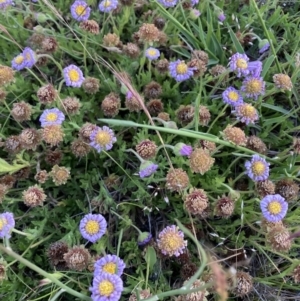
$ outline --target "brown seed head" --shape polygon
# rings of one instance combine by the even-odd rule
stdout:
[[[164,106],[161,100],[159,99],[151,99],[150,101],[146,103],[146,106],[148,110],[151,115],[152,116],[156,116],[161,112],[164,110]]]
[[[103,36],[103,42],[104,46],[109,47],[116,47],[118,46],[120,42],[120,38],[117,34],[113,33],[109,33]]]
[[[284,74],[276,74],[273,76],[273,80],[274,82],[276,87],[280,89],[291,91],[293,87],[293,85],[291,79],[288,75]]]
[[[93,20],[87,20],[82,22],[81,22],[79,26],[81,29],[86,31],[94,35],[98,35],[99,33],[99,26],[97,22]]]
[[[223,218],[228,218],[233,214],[235,206],[235,202],[230,198],[225,196],[223,196],[217,200],[215,207],[215,214]]]
[[[109,190],[111,189],[119,186],[121,182],[121,180],[119,176],[115,174],[110,174],[109,176],[104,179],[104,183],[107,189]]]
[[[199,147],[209,151],[211,153],[213,153],[216,149],[216,144],[213,142],[206,140],[199,140],[197,148],[198,147]]]
[[[85,92],[89,94],[96,94],[99,90],[100,86],[100,82],[99,79],[91,77],[87,77],[83,82],[82,86]]]
[[[62,152],[59,150],[58,149],[51,151],[50,149],[46,154],[45,158],[45,162],[52,166],[57,164],[57,165],[61,162],[62,158]]]
[[[182,297],[182,301],[207,301],[206,295],[208,295],[208,293],[206,289],[197,291],[184,295],[180,296]],[[204,285],[205,285],[205,282],[202,281],[197,279],[198,280],[194,281],[190,288],[191,289],[199,288]],[[187,279],[184,283],[184,286],[188,281]]]
[[[31,167],[25,167],[21,169],[18,172],[14,173],[14,175],[17,181],[18,180],[23,180],[28,178],[31,172]]]
[[[149,43],[154,42],[159,40],[159,36],[160,32],[158,28],[153,24],[145,23],[143,23],[141,27],[139,29],[137,33],[140,40],[144,42]]]
[[[42,49],[43,51],[52,53],[56,51],[58,48],[58,44],[57,40],[53,37],[46,37],[42,42]]]
[[[119,97],[116,93],[112,92],[110,94],[106,96],[102,102],[101,106],[104,116],[109,117],[114,117],[117,115],[118,115],[121,104],[121,101]]]
[[[233,288],[233,292],[236,296],[241,297],[248,295],[251,292],[253,288],[253,281],[251,275],[248,273],[240,271],[238,271],[236,275],[236,285],[234,289]]]
[[[210,170],[214,163],[215,159],[211,157],[208,151],[201,148],[197,148],[199,149],[195,149],[190,156],[189,160],[190,162],[190,167],[193,173],[199,173],[202,175],[208,171]]]
[[[133,96],[129,97],[126,97],[125,102],[125,107],[131,112],[138,112],[142,110],[142,105],[141,105],[139,100]]]
[[[185,106],[183,105],[182,104],[176,112],[177,119],[178,119],[181,125],[186,125],[193,121],[194,116],[195,112],[195,108],[193,106],[189,105]]]
[[[141,300],[149,298],[149,297],[153,295],[151,294],[149,289],[145,289],[147,290],[140,290],[139,293],[139,299]],[[137,299],[137,295],[134,291],[134,294],[133,292],[129,298],[129,301],[135,301],[139,300]]]
[[[166,188],[171,191],[174,191],[179,192],[187,188],[189,184],[189,178],[187,173],[181,168],[176,168],[178,169],[169,169],[168,173],[166,177]]]
[[[37,96],[40,102],[45,105],[50,104],[54,102],[57,96],[57,93],[53,85],[52,84],[48,84],[38,89],[37,94]]]
[[[160,31],[158,37],[158,42],[156,42],[160,45],[166,45],[167,41],[168,41],[168,37],[164,32]]]
[[[155,157],[157,148],[157,146],[154,142],[149,140],[150,139],[147,139],[140,142],[140,143],[135,146],[137,152],[142,158],[143,159],[147,160],[152,158]]]
[[[49,175],[53,180],[53,181],[57,187],[58,186],[65,184],[70,177],[70,171],[68,168],[57,166],[59,165],[54,165]]]
[[[145,96],[150,99],[155,98],[157,98],[161,96],[162,92],[162,88],[160,84],[154,81],[151,81],[150,83],[145,86],[144,91]]]
[[[9,153],[11,153],[15,154],[21,151],[22,147],[20,139],[20,137],[15,135],[12,135],[7,138],[4,145],[5,145],[4,149]]]
[[[7,266],[6,268],[6,263],[2,258],[0,261],[0,282],[1,282],[6,279],[6,272]]]
[[[277,228],[283,228],[284,226],[281,220],[277,222],[270,222],[268,221],[264,218],[263,217],[261,224],[261,229],[266,232],[270,232],[272,229]]]
[[[33,48],[40,48],[42,47],[42,43],[45,38],[45,36],[43,34],[34,32],[31,36],[28,41],[30,46]]]
[[[123,50],[124,54],[133,59],[138,58],[140,54],[140,49],[138,45],[133,43],[127,43],[127,44],[123,46]]]
[[[203,126],[207,126],[211,118],[211,115],[207,107],[205,106],[200,105],[199,108],[199,124]]]
[[[275,192],[279,194],[288,201],[293,201],[298,199],[299,193],[299,187],[293,180],[289,179],[285,179],[278,181],[276,184]]]
[[[2,89],[0,89],[0,102],[4,101],[6,99],[7,93],[7,92]]]
[[[13,69],[7,66],[4,66],[0,65],[0,86],[4,86],[14,81],[14,73]]]
[[[216,65],[209,70],[209,71],[214,77],[218,77],[219,76],[227,71],[226,67],[225,67],[221,65]]]
[[[46,170],[39,170],[41,171],[37,172],[34,178],[35,178],[35,180],[41,184],[45,183],[47,180],[49,175],[48,174]]]
[[[45,126],[42,130],[42,139],[51,146],[56,146],[61,142],[63,141],[64,134],[61,126],[59,125],[48,125],[50,126]]]
[[[189,68],[193,68],[193,77],[198,78],[196,77],[203,76],[205,72],[207,69],[206,64],[202,61],[198,59],[192,59],[192,60],[187,63],[187,64]]]
[[[291,248],[290,232],[283,226],[281,227],[275,227],[273,228],[267,233],[266,238],[272,249],[277,252],[288,252]]]
[[[81,139],[80,138],[75,140],[74,140],[71,145],[71,150],[74,155],[79,158],[86,156],[91,150],[91,146],[85,142]]]
[[[14,103],[11,112],[11,114],[13,117],[17,122],[21,122],[25,121],[30,120],[31,115],[32,113],[32,109],[31,105],[28,104],[23,101],[19,102],[21,103]]]
[[[78,98],[74,97],[66,97],[62,102],[63,108],[65,113],[72,115],[78,114],[81,106],[81,104]]]
[[[293,272],[292,276],[295,283],[300,283],[300,265],[298,265],[293,271]]]
[[[74,246],[74,247],[64,254],[64,260],[65,260],[68,267],[73,270],[80,271],[81,271],[87,268],[90,260],[91,260],[91,256],[88,250],[86,249],[82,246]]]
[[[8,174],[3,176],[0,179],[0,184],[7,186],[8,188],[9,189],[13,187],[16,181],[16,178],[13,176]]]
[[[265,144],[259,137],[255,136],[249,136],[247,140],[247,144],[246,147],[252,150],[262,154],[266,154],[267,152],[267,146]]]
[[[201,215],[203,212],[208,206],[208,199],[207,195],[205,191],[201,189],[197,189],[193,188],[195,189],[191,189],[189,193],[185,196],[184,200],[184,204],[187,211],[194,215]]]
[[[169,120],[170,122],[170,115],[168,113],[164,112],[160,112],[157,116],[159,118],[163,120],[168,122]]]
[[[272,181],[267,179],[268,180],[262,181],[260,181],[256,182],[256,190],[258,194],[261,198],[265,197],[267,195],[271,195],[275,194],[275,185]]]
[[[160,60],[155,63],[155,66],[159,73],[165,74],[164,73],[168,72],[169,68],[169,62],[166,58]]]
[[[228,125],[224,131],[223,130],[224,139],[233,143],[237,145],[243,146],[246,145],[247,139],[245,134],[244,131],[237,127],[231,126],[233,125]]]
[[[28,150],[35,150],[38,145],[40,144],[41,140],[40,132],[38,130],[31,128],[27,128],[22,131],[19,137],[23,148],[27,149]]]
[[[41,57],[40,57],[37,59],[36,66],[45,66],[47,65],[49,60],[48,57],[43,56]],[[44,54],[42,51],[38,51],[37,49],[36,53],[37,55]]]
[[[0,184],[0,203],[2,203],[2,202],[4,198],[4,197],[8,191],[9,188],[7,188],[9,187],[3,184]]]
[[[23,200],[26,206],[31,207],[42,206],[46,198],[46,194],[45,194],[43,189],[36,185],[30,187],[26,190],[22,192]]]
[[[181,266],[180,272],[180,276],[181,276],[183,280],[187,280],[188,279],[194,275],[198,269],[195,263],[191,262],[187,262]]]
[[[81,128],[79,132],[79,136],[84,142],[89,143],[91,142],[90,138],[91,134],[97,127],[96,125],[89,123],[85,123]]]
[[[61,263],[65,262],[64,258],[64,254],[68,252],[68,246],[65,242],[61,241],[57,241],[57,242],[51,244],[48,249],[47,251],[47,255],[50,260],[50,263],[54,266],[59,265],[57,264]]]
[[[164,27],[166,22],[164,18],[160,17],[156,17],[154,20],[154,25],[160,30],[162,30]]]
[[[208,54],[204,51],[200,50],[196,50],[192,52],[192,57],[190,58],[200,60],[206,65],[208,64],[208,60],[209,60]]]

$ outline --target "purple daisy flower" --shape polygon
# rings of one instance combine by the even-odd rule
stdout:
[[[268,49],[269,51],[270,45],[270,44],[268,40],[266,39],[264,39],[260,41],[258,46],[259,48],[259,53],[261,54],[267,51]]]
[[[94,273],[95,275],[99,274],[103,274],[105,273],[113,275],[121,276],[126,265],[122,259],[115,255],[106,255],[95,262],[94,267],[95,268]]]
[[[12,68],[19,71],[23,69],[27,66],[25,57],[23,53],[22,53],[18,55],[12,60],[11,65],[12,63]]]
[[[81,219],[79,227],[80,232],[83,238],[84,238],[93,243],[94,243],[100,239],[105,233],[107,228],[107,223],[104,217],[100,214],[87,214]]]
[[[222,12],[218,15],[218,19],[221,23],[225,21],[226,17],[224,13]]]
[[[15,222],[14,218],[13,213],[7,212],[0,214],[0,237],[2,238],[7,237],[5,238],[9,238],[11,237],[10,233],[11,231],[15,226]]]
[[[111,11],[116,9],[118,5],[118,0],[103,0],[100,2],[98,7],[101,12],[103,12],[107,13]]]
[[[200,2],[198,1],[200,0],[191,0],[191,6],[193,7]]]
[[[188,66],[184,61],[178,60],[177,61],[169,63],[169,70],[171,77],[172,77],[178,82],[180,82],[188,79],[193,76],[193,68],[188,67]]]
[[[163,5],[163,6],[167,8],[176,6],[176,5],[178,1],[179,0],[158,0],[159,3]]]
[[[239,105],[243,104],[243,99],[239,91],[237,90],[233,87],[228,87],[222,94],[222,98],[224,103],[231,105],[234,107],[238,106]]]
[[[190,12],[190,17],[194,20],[196,20],[201,14],[201,12],[197,9],[191,9]]]
[[[34,64],[35,64],[37,60],[35,52],[31,49],[32,48],[27,47],[23,50],[23,53],[22,53],[25,59],[26,67],[28,68],[32,68]]]
[[[79,21],[85,21],[89,19],[90,15],[91,9],[85,1],[80,0],[76,0],[71,6],[70,8],[72,17],[76,20]]]
[[[65,119],[65,115],[58,109],[56,108],[52,108],[54,109],[46,109],[42,114],[39,119],[40,122],[42,127],[44,127],[52,125],[61,125]]]
[[[266,162],[266,160],[258,155],[253,155],[251,161],[247,161],[245,164],[245,166],[247,170],[247,174],[252,180],[256,182],[259,181],[263,181],[268,179],[269,175],[269,166],[270,164]]]
[[[159,238],[157,241],[157,245],[161,252],[165,255],[171,256],[175,255],[177,257],[181,255],[184,251],[187,245],[187,241],[185,240],[184,239],[184,232],[180,231],[178,227],[174,225],[170,226],[168,226],[161,231],[158,236]]]
[[[244,103],[240,105],[235,107],[235,110],[232,111],[233,114],[235,114],[238,120],[248,125],[251,123],[254,124],[259,118],[258,113],[254,106],[251,106],[253,105],[246,103]]]
[[[106,126],[101,127],[96,127],[92,132],[90,136],[91,143],[89,144],[94,148],[98,151],[99,154],[102,150],[110,150],[113,146],[113,142],[114,144],[117,140],[114,134],[113,130]]]
[[[152,234],[148,232],[143,232],[139,235],[138,240],[138,245],[140,246],[144,246],[148,244],[152,238]]]
[[[0,2],[0,9],[3,10],[7,8],[9,6],[13,4],[13,1],[11,0],[3,0],[1,1]]]
[[[81,87],[82,84],[85,79],[82,72],[77,66],[73,65],[69,65],[63,69],[63,73],[65,81],[67,86],[77,87]]]
[[[185,143],[177,143],[174,147],[174,148],[173,152],[174,150],[175,155],[180,156],[185,156],[189,157],[193,151],[193,147],[189,145],[183,144]]]
[[[264,217],[267,221],[275,223],[283,219],[285,216],[287,212],[288,208],[288,204],[282,196],[278,194],[274,194],[276,195],[268,195],[263,198],[260,203],[260,206]]]
[[[246,54],[243,54],[237,53],[233,55],[232,55],[229,60],[230,60],[229,64],[230,66],[230,70],[232,71],[236,71],[237,73],[237,77],[246,76],[249,74],[248,65],[249,59]]]
[[[152,47],[148,48],[145,52],[145,55],[148,59],[152,61],[152,60],[156,60],[160,55],[160,51],[158,49]]]
[[[261,77],[248,76],[242,83],[241,91],[245,92],[246,96],[250,98],[252,98],[256,100],[260,95],[264,95],[265,91],[265,83]]]
[[[155,173],[158,168],[158,165],[153,163],[154,162],[148,161],[143,161],[145,162],[141,163],[139,173],[140,178],[143,178],[151,176],[154,172]]]
[[[93,301],[117,301],[120,299],[123,289],[123,283],[120,277],[119,276],[105,273],[104,274],[96,275],[94,276],[92,286],[90,290],[92,293],[91,297]]]
[[[251,61],[253,62],[249,62],[248,65],[249,75],[253,76],[254,77],[259,77],[261,76],[262,68],[262,62],[260,61]]]

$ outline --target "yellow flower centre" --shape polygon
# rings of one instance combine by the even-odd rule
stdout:
[[[115,263],[111,262],[108,263],[103,266],[103,271],[104,271],[110,274],[115,274],[117,269],[117,265]]]
[[[237,67],[241,69],[247,69],[248,65],[247,61],[245,59],[239,58],[238,60],[237,58],[236,65]]]
[[[256,161],[258,162],[254,162],[252,166],[252,170],[255,175],[258,176],[263,174],[265,170],[265,168],[266,168],[264,163],[260,161]]]
[[[72,70],[69,71],[69,74],[68,74],[71,81],[76,82],[80,79],[80,76],[77,70],[72,69]]]
[[[111,140],[111,136],[105,131],[99,131],[96,136],[95,139],[96,143],[102,146],[107,145]]]
[[[91,235],[97,234],[99,232],[100,228],[99,224],[98,222],[93,220],[90,220],[86,223],[85,228],[86,232]]]
[[[5,218],[1,218],[0,221],[0,232],[7,223],[7,220]]]
[[[179,249],[183,244],[182,238],[174,233],[168,233],[166,234],[165,234],[161,241],[162,241],[163,248],[169,252],[173,252]]]
[[[185,74],[187,72],[188,68],[188,66],[183,62],[182,62],[178,64],[176,68],[176,72],[179,74]]]
[[[257,93],[261,92],[262,88],[262,82],[259,80],[257,79],[254,79],[250,80],[247,84],[246,90],[248,90],[245,92],[252,93]]]
[[[250,117],[255,115],[256,110],[255,109],[252,105],[247,104],[243,107],[242,112],[244,116],[246,116]]]
[[[46,120],[49,122],[55,122],[56,121],[58,117],[56,113],[52,112],[48,114],[47,113]]]
[[[231,91],[228,93],[228,97],[231,99],[229,100],[236,101],[240,98],[239,97],[238,93],[234,92],[235,91]]]
[[[109,7],[111,5],[111,1],[107,0],[105,1],[104,2],[103,6],[105,7]]]
[[[80,16],[84,15],[85,13],[86,7],[82,5],[78,5],[75,10],[77,15]]]
[[[23,55],[19,55],[14,59],[16,60],[14,60],[16,64],[22,64],[24,60],[25,59]]]
[[[268,206],[268,210],[270,213],[275,215],[280,213],[282,210],[282,206],[280,202],[276,201],[272,201]]]
[[[157,52],[156,51],[155,49],[152,49],[148,50],[148,55],[153,56],[155,56]]]
[[[110,281],[106,280],[105,280],[100,283],[99,282],[98,290],[101,296],[107,296],[107,297],[111,295],[112,294],[114,290],[114,286]]]

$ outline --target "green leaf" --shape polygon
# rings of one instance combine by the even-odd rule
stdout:
[[[2,174],[9,173],[11,174],[16,172],[25,167],[30,166],[30,163],[22,159],[22,154],[18,154],[16,159],[11,163],[13,163],[12,165],[8,163],[3,159],[0,158],[0,175]],[[23,164],[18,164],[21,163]]]
[[[263,65],[262,75],[261,75],[263,79],[269,70],[275,58],[275,57],[276,56],[272,55],[268,57],[265,61]]]
[[[242,46],[234,33],[230,27],[228,26],[229,33],[232,41],[235,47],[237,52],[243,54],[244,52],[244,50]]]
[[[151,247],[148,247],[144,258],[145,258],[146,261],[149,266],[149,270],[152,271],[153,269],[153,267],[157,261],[157,258],[156,253],[153,247],[149,246]]]

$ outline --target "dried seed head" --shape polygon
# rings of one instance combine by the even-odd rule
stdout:
[[[284,227],[284,226],[281,220],[277,222],[270,222],[264,218],[263,217],[261,224],[261,229],[266,232],[270,232],[272,229],[276,228],[280,228]]]
[[[149,112],[152,116],[156,116],[161,112],[164,110],[164,106],[161,100],[159,99],[151,99],[150,101],[146,103],[146,106]]]
[[[136,58],[138,58],[140,54],[140,49],[138,45],[133,43],[127,43],[127,44],[123,46],[123,50],[124,54],[133,59]]]
[[[208,295],[209,294],[206,289],[201,290],[197,291],[184,295],[182,295],[182,301],[207,301],[206,295]],[[206,283],[200,280],[196,280],[191,286],[190,289],[194,289],[202,287]],[[184,283],[184,285],[187,284],[188,280],[187,279]]]
[[[211,115],[207,107],[200,105],[199,108],[199,124],[203,126],[207,126],[211,118]]]
[[[8,153],[12,153],[14,154],[20,152],[22,148],[21,142],[19,136],[12,135],[7,138],[4,145],[5,145],[5,149]]]
[[[179,192],[187,188],[189,184],[189,178],[187,173],[181,168],[176,168],[178,169],[169,169],[168,173],[166,177],[166,188],[171,191],[174,191]]]
[[[4,280],[6,279],[6,269],[7,269],[6,265],[7,265],[5,261],[2,258],[0,261],[0,283]]]
[[[41,184],[45,183],[47,180],[49,175],[48,174],[46,170],[40,170],[42,171],[37,172],[34,178],[35,178],[35,180]]]
[[[17,122],[21,122],[25,121],[30,120],[31,115],[32,113],[32,109],[31,105],[28,104],[23,101],[19,102],[21,103],[14,103],[11,112],[11,114],[13,117]]]
[[[13,69],[7,66],[4,66],[0,65],[0,86],[4,86],[14,81],[14,73]]]
[[[293,139],[293,149],[295,153],[295,154],[299,155],[300,153],[300,139],[295,137]]]
[[[184,203],[186,210],[190,213],[194,215],[201,215],[203,212],[208,206],[208,199],[207,195],[205,191],[201,189],[195,189],[195,188],[190,190],[190,192],[186,195],[184,199]]]
[[[236,296],[241,297],[248,295],[252,290],[253,288],[253,281],[251,275],[248,273],[240,271],[239,270],[236,274],[236,285],[234,289],[233,288],[233,292]]]
[[[90,138],[91,134],[97,127],[96,125],[89,123],[85,123],[81,128],[79,132],[79,136],[84,142],[89,143],[91,142]]]
[[[62,101],[64,112],[71,115],[74,115],[79,113],[79,110],[81,106],[81,104],[78,98],[74,97],[67,97]]]
[[[139,293],[139,299],[141,300],[146,299],[152,296],[152,294],[151,294],[149,289],[145,289],[147,290],[140,290]],[[133,292],[129,298],[129,301],[135,301],[139,300],[137,299],[137,295],[134,291],[134,294]]]
[[[46,37],[42,42],[42,49],[43,51],[52,53],[56,51],[58,48],[58,44],[57,40],[53,37]]]
[[[158,37],[158,41],[156,42],[160,45],[166,45],[167,41],[168,41],[168,37],[164,32],[160,31]]]
[[[94,35],[98,35],[99,33],[99,26],[97,22],[93,20],[85,20],[87,21],[80,22],[80,23],[79,27],[83,30],[84,30]]]
[[[256,182],[256,190],[258,194],[261,198],[265,197],[267,195],[271,195],[275,194],[275,185],[272,181],[267,179],[268,180],[262,181],[260,181]]]
[[[0,184],[0,202],[1,204],[4,199],[4,197],[8,191],[8,186],[4,185],[5,184]]]
[[[86,93],[91,94],[96,94],[99,90],[100,86],[100,82],[99,79],[91,77],[86,77],[82,84],[82,87]]]
[[[51,244],[48,249],[47,251],[47,255],[50,260],[50,262],[53,266],[57,266],[59,263],[63,263],[65,262],[64,258],[64,254],[68,252],[69,249],[67,244],[65,242],[61,241],[57,241],[57,242]]]
[[[266,236],[267,241],[270,245],[273,250],[277,252],[288,252],[291,248],[290,232],[283,226],[281,227],[275,227],[268,232]]]
[[[50,165],[56,165],[60,164],[60,163],[62,159],[62,152],[59,150],[58,149],[51,151],[51,150],[47,152],[45,158],[45,162],[49,164]]]
[[[273,80],[274,82],[276,87],[280,89],[291,91],[293,87],[293,85],[291,79],[288,75],[284,74],[276,74],[273,76]]]
[[[38,89],[37,94],[37,96],[40,102],[45,105],[50,104],[54,102],[57,96],[57,92],[52,84],[48,84]]]
[[[46,193],[45,195],[44,190],[36,185],[30,187],[26,190],[22,192],[23,200],[26,206],[31,207],[42,206],[46,198]]]
[[[71,145],[71,150],[74,155],[79,158],[86,156],[91,150],[91,146],[85,142],[81,139],[77,139],[73,141]]]
[[[114,174],[110,174],[109,176],[104,179],[104,183],[107,189],[110,190],[119,186],[120,184],[120,177],[118,175]]]
[[[20,169],[18,172],[14,173],[14,175],[17,181],[18,180],[23,180],[28,178],[31,172],[31,168],[30,167],[27,167]]]
[[[165,74],[164,73],[168,72],[169,68],[169,62],[166,58],[160,60],[155,63],[155,66],[159,73]]]
[[[5,91],[2,89],[0,89],[0,102],[1,102],[5,100],[7,95],[6,91]]]
[[[156,17],[154,20],[154,25],[160,30],[162,30],[164,27],[166,22],[164,18],[160,17]]]
[[[299,191],[299,187],[293,180],[287,179],[283,179],[276,183],[276,185],[275,192],[279,194],[288,201],[293,201],[298,199]]]
[[[223,130],[224,139],[233,143],[237,145],[243,146],[246,145],[247,141],[246,135],[245,135],[244,131],[237,127],[233,127],[232,125],[228,125],[224,131]]]
[[[193,121],[194,116],[195,112],[195,108],[193,106],[189,105],[185,106],[183,105],[182,104],[176,112],[176,114],[177,118],[182,126],[186,125]]]
[[[139,29],[137,33],[138,36],[140,40],[146,43],[149,43],[154,42],[159,40],[159,36],[160,32],[158,28],[153,24],[145,23],[143,23],[141,27]]]
[[[235,202],[230,198],[225,196],[223,196],[217,200],[215,208],[215,214],[223,218],[228,218],[233,214],[235,206]]]
[[[58,186],[65,184],[70,177],[70,171],[68,168],[57,166],[59,165],[54,165],[49,175],[53,180],[53,181],[57,187]]]
[[[127,94],[126,96],[125,103],[125,107],[131,112],[138,112],[142,110],[142,106],[137,98],[130,94]]]
[[[0,184],[7,186],[8,188],[9,189],[13,187],[16,181],[16,178],[13,176],[8,174],[3,176],[0,179]]]
[[[187,65],[189,68],[193,68],[193,77],[198,78],[196,77],[203,76],[207,69],[206,64],[202,61],[198,59],[193,59],[187,63]]]
[[[181,276],[183,280],[186,280],[190,278],[196,273],[198,269],[195,263],[189,262],[181,266],[180,272],[180,276]]]
[[[292,276],[295,283],[300,283],[300,265],[298,265],[293,271],[293,272]]]
[[[249,136],[248,138],[246,147],[261,154],[266,154],[267,152],[267,148],[265,144],[259,137],[255,136]]]
[[[151,82],[145,86],[144,91],[145,96],[150,99],[157,98],[161,96],[162,92],[162,88],[160,84],[154,81]]]
[[[48,125],[50,126],[45,126],[42,130],[42,139],[51,146],[56,146],[61,142],[63,141],[64,134],[61,126],[59,125]]]
[[[204,51],[200,50],[196,50],[192,52],[192,59],[200,60],[206,65],[208,64],[208,60],[209,60],[208,54]]]
[[[33,48],[40,48],[42,47],[42,43],[45,38],[46,37],[42,34],[40,33],[36,33],[36,32],[32,34],[28,41],[29,45]]]
[[[209,72],[210,72],[212,76],[217,77],[224,73],[226,73],[227,69],[227,68],[221,65],[216,65],[210,69]],[[227,77],[228,79],[228,76]]]
[[[48,57],[42,56],[40,57],[38,57],[36,64],[36,66],[45,66],[47,65],[49,60]],[[36,53],[38,55],[45,54],[42,52],[37,50]]]
[[[140,142],[140,143],[135,146],[137,152],[141,157],[143,159],[147,160],[152,158],[155,157],[156,154],[157,146],[154,142],[149,140],[150,139],[147,139]]]
[[[201,148],[197,148],[199,149],[195,149],[190,156],[189,160],[190,162],[190,167],[193,173],[199,173],[202,175],[208,171],[210,170],[214,163],[215,159],[211,157],[208,151]]]
[[[117,47],[119,45],[120,41],[120,37],[114,33],[109,33],[103,36],[103,42],[104,46],[109,47]]]
[[[80,271],[81,271],[87,268],[90,260],[91,260],[91,256],[88,250],[86,249],[82,246],[74,246],[74,247],[64,254],[64,260],[65,260],[68,267],[73,270]]]
[[[101,108],[103,112],[104,116],[110,117],[114,117],[117,115],[118,115],[121,104],[121,101],[119,97],[116,93],[112,92],[104,98],[103,102],[102,100]]]
[[[40,144],[41,140],[40,132],[38,130],[30,128],[27,128],[22,131],[19,137],[23,148],[24,148],[28,150],[35,150],[38,145]]]
[[[168,122],[169,120],[170,122],[170,115],[168,113],[164,112],[160,112],[157,116],[159,118],[163,120]]]
[[[213,142],[206,140],[199,140],[198,145],[198,147],[205,149],[203,150],[207,150],[211,153],[215,151],[216,149],[216,144]]]

